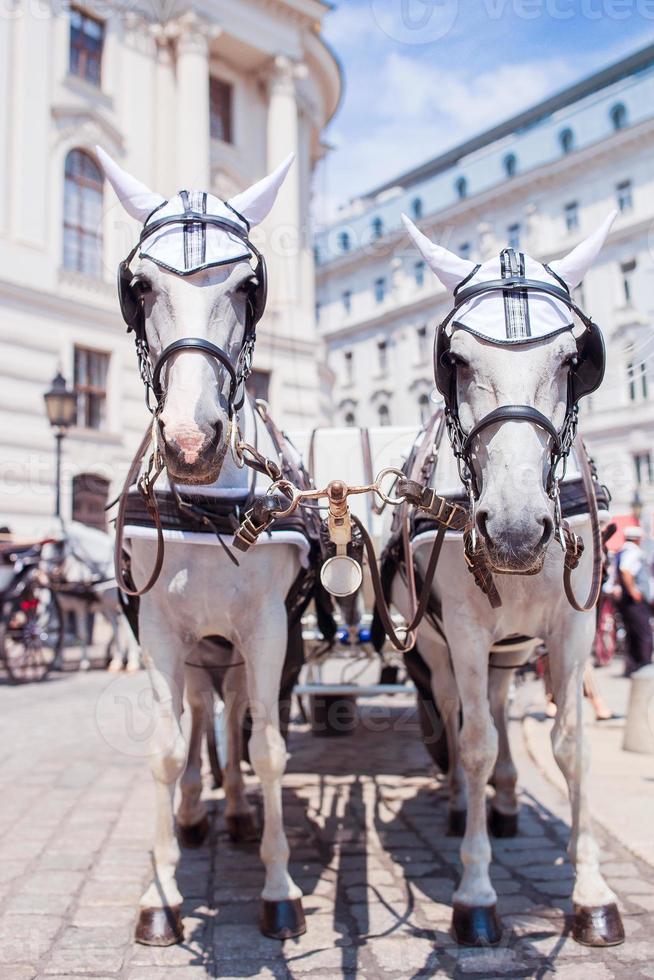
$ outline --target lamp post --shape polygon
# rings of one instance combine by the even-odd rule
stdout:
[[[53,379],[51,387],[44,395],[46,411],[50,424],[55,431],[56,449],[56,492],[55,515],[58,519],[61,515],[61,464],[62,442],[68,428],[75,422],[77,413],[77,397],[74,391],[67,390],[66,381],[59,370]]]

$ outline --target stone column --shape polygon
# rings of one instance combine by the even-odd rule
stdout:
[[[157,191],[166,197],[178,191],[176,158],[177,132],[177,105],[174,56],[174,37],[171,37],[171,32],[161,25],[157,24],[152,28],[156,43],[156,57],[154,159],[154,186]]]
[[[266,225],[268,245],[266,254],[270,267],[271,300],[284,311],[284,329],[293,332],[293,308],[297,302],[299,293],[301,230],[299,129],[296,84],[297,65],[286,56],[276,56],[269,75],[269,99],[267,133],[267,168],[270,173],[293,151],[296,159],[278,195],[272,218]]]
[[[177,20],[177,118],[176,122],[177,140],[177,183],[180,188],[203,190],[210,187],[210,132],[209,109],[209,40],[213,33],[211,27],[203,22],[193,11]]]

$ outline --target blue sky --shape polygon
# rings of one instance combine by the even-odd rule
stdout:
[[[334,146],[315,176],[315,208],[318,221],[334,216],[336,206],[438,153],[654,40],[654,0],[336,0],[335,9],[324,18],[324,34],[342,62],[345,79],[343,103],[326,133],[326,141]]]

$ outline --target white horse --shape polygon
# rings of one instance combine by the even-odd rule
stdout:
[[[53,571],[59,584],[57,594],[64,618],[71,616],[75,623],[75,636],[81,647],[80,667],[85,668],[89,666],[87,647],[88,631],[87,615],[98,613],[104,617],[111,631],[109,669],[113,671],[121,670],[125,660],[128,673],[139,669],[140,655],[138,644],[123,613],[118,590],[114,576],[113,541],[109,534],[76,521],[71,521],[63,525],[59,522],[49,536],[54,542],[43,547],[42,559],[49,570]]]
[[[181,776],[181,800],[176,818],[181,841],[200,844],[208,829],[206,804],[201,799],[200,744],[206,721],[208,686],[203,670],[188,665],[208,661],[203,637],[219,636],[232,645],[235,666],[227,671],[223,693],[228,717],[228,759],[223,778],[227,815],[233,826],[252,824],[240,766],[242,718],[248,706],[253,720],[248,755],[263,789],[264,815],[261,855],[265,868],[261,928],[267,936],[285,938],[305,932],[300,890],[288,873],[289,848],[283,826],[281,788],[287,753],[280,731],[278,696],[287,643],[286,597],[301,567],[302,553],[291,540],[273,535],[271,543],[259,542],[234,565],[210,532],[191,541],[182,532],[168,534],[159,581],[140,599],[139,628],[142,653],[153,686],[155,721],[150,760],[157,791],[157,812],[154,851],[155,880],[142,897],[136,939],[147,944],[165,945],[182,940],[181,895],[174,878],[180,854],[175,830],[174,793]],[[291,156],[276,171],[226,203],[199,192],[182,192],[167,203],[98,151],[105,173],[127,212],[144,224],[145,237],[126,277],[126,284],[141,302],[146,342],[154,362],[165,352],[154,434],[168,477],[186,493],[194,490],[224,497],[246,496],[251,472],[237,467],[228,452],[238,395],[242,387],[242,356],[252,320],[253,293],[262,288],[250,260],[253,253],[247,230],[267,217],[292,161]],[[150,537],[131,535],[131,569],[136,586],[144,584],[153,566],[156,546]],[[246,400],[241,419],[245,439],[273,459],[277,455],[267,430]],[[217,219],[215,224],[172,222],[150,233],[162,218],[183,214],[187,206]],[[185,690],[194,723],[188,748],[180,725]],[[190,337],[205,344],[173,349],[169,346]]]
[[[477,532],[494,575],[502,606],[494,609],[468,572],[460,535],[447,534],[432,587],[442,607],[443,639],[425,620],[418,631],[418,648],[432,671],[432,689],[449,734],[451,810],[468,810],[461,850],[463,875],[454,895],[453,929],[460,943],[496,943],[502,936],[495,910],[496,894],[489,877],[490,849],[486,808],[486,787],[492,774],[495,790],[490,819],[502,836],[515,832],[517,821],[516,775],[507,738],[506,705],[512,670],[489,670],[489,650],[500,641],[515,634],[545,641],[558,711],[552,734],[553,752],[568,784],[573,816],[569,854],[575,867],[573,936],[593,946],[617,943],[624,938],[615,896],[600,873],[598,846],[592,830],[586,783],[588,752],[581,721],[582,676],[595,633],[595,613],[574,611],[563,592],[563,553],[555,539],[555,512],[548,486],[552,468],[552,447],[569,409],[569,376],[587,367],[578,349],[579,330],[573,328],[569,303],[557,298],[556,289],[573,290],[581,281],[604,243],[614,215],[567,256],[546,267],[525,255],[507,254],[478,266],[430,242],[407,218],[404,222],[419,251],[446,288],[463,298],[447,330],[445,362],[434,366],[452,376],[454,388],[443,392],[453,400],[464,437],[483,421],[470,442],[466,456],[473,487],[473,509]],[[516,272],[555,290],[510,294],[480,286],[512,274],[507,259],[523,264]],[[578,529],[587,546],[573,580],[576,592],[589,589],[592,560],[590,521],[582,517]],[[414,557],[424,578],[429,551],[426,537],[414,541]],[[399,575],[393,585],[393,601],[407,614],[407,594]],[[521,419],[488,415],[497,409],[530,407]],[[452,453],[444,445],[445,471],[456,474]],[[443,467],[439,464],[436,475],[442,492]],[[464,720],[459,733],[460,709]]]

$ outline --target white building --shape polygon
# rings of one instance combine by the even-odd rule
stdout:
[[[654,268],[652,259],[654,203],[654,45],[631,56],[351,203],[336,223],[320,231],[315,240],[318,265],[317,310],[320,330],[328,346],[328,363],[335,375],[334,421],[361,425],[414,424],[430,410],[433,389],[432,344],[435,323],[449,308],[449,298],[409,242],[400,222],[401,211],[408,213],[432,239],[479,262],[509,243],[546,262],[568,251],[617,206],[620,213],[604,251],[578,292],[579,304],[602,326],[609,351],[604,386],[582,408],[583,431],[613,493],[615,510],[626,510],[637,487],[646,504],[654,504],[654,334]]]
[[[271,285],[268,309],[259,329],[255,381],[284,425],[297,427],[315,423],[320,382],[314,316],[314,268],[308,216],[311,171],[322,154],[321,131],[338,106],[341,80],[336,60],[320,38],[320,22],[329,5],[319,0],[198,0],[192,5],[168,5],[175,12],[163,23],[154,17],[155,4],[87,3],[82,6],[29,4],[24,0],[0,21],[0,236],[0,521],[25,534],[45,528],[53,508],[54,440],[44,413],[43,395],[58,367],[78,392],[78,422],[64,442],[63,513],[101,522],[108,482],[122,475],[148,421],[132,343],[118,312],[114,270],[138,235],[101,176],[92,152],[96,143],[150,187],[167,196],[182,187],[210,189],[224,198],[260,178],[293,151],[298,159],[259,238],[268,260]]]

